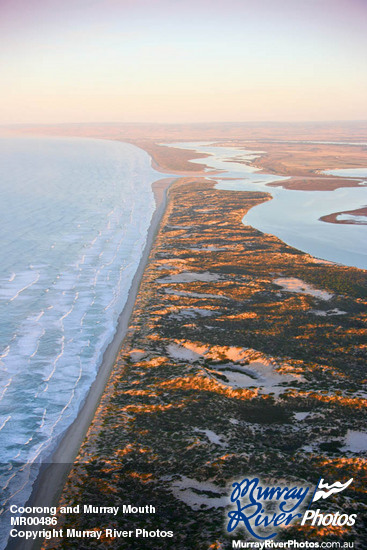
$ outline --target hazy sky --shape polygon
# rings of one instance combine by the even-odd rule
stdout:
[[[291,120],[350,120],[367,119],[367,0],[0,0],[0,70],[1,86],[0,123],[99,122],[177,122]]]

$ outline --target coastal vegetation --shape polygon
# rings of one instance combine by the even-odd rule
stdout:
[[[212,182],[191,178],[178,180],[170,189],[168,205],[145,272],[127,336],[121,348],[105,393],[62,495],[61,504],[76,502],[157,506],[157,514],[134,516],[118,514],[113,520],[106,518],[105,527],[123,529],[136,528],[172,530],[175,537],[164,540],[164,549],[231,548],[231,539],[225,530],[231,482],[256,475],[270,484],[285,479],[314,488],[321,476],[329,482],[355,480],[347,491],[320,503],[321,511],[363,514],[367,502],[363,487],[366,480],[366,453],[348,443],[348,434],[365,430],[367,412],[365,399],[366,307],[367,276],[365,271],[320,261],[240,222],[247,210],[269,198],[263,193],[214,190]],[[300,526],[288,528],[278,536],[278,540],[293,536],[300,540],[363,540],[367,532],[361,519],[352,527],[325,527],[322,531]],[[161,549],[162,539],[115,539],[102,537],[104,548]],[[100,542],[63,539],[46,543],[44,548],[100,548]],[[64,527],[95,528],[96,517],[69,515],[64,520]],[[246,531],[235,531],[234,538],[249,539]],[[104,518],[98,518],[98,528],[103,528]]]

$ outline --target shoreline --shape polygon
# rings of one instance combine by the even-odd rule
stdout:
[[[130,143],[146,152],[151,158],[151,164],[152,168],[162,173],[172,175],[172,171],[176,175],[184,177],[198,176],[201,177],[209,177],[223,173],[223,171],[210,169],[205,162],[196,165],[192,164],[187,166],[186,169],[178,168],[170,168],[167,166],[162,164],[157,157],[157,152],[150,147],[147,147],[145,143],[139,140],[126,141]],[[189,149],[191,160],[185,159],[185,163],[190,163],[190,161],[196,159],[204,160],[211,155],[206,154],[196,153],[195,149],[190,150]],[[179,151],[183,154],[188,152],[184,149],[178,149],[173,146],[168,147],[165,143],[163,146],[170,150],[175,149]],[[197,169],[193,168],[197,167]]]
[[[115,360],[127,332],[141,282],[158,229],[167,205],[168,190],[171,186],[180,176],[156,180],[151,184],[156,206],[151,219],[143,252],[128,293],[128,297],[123,309],[119,316],[115,333],[112,340],[108,345],[105,351],[95,379],[90,387],[74,421],[60,437],[56,447],[50,455],[49,461],[42,464],[33,485],[31,494],[25,506],[57,506],[63,487],[76,458],[96,411],[114,365]],[[23,541],[9,539],[4,550],[38,550],[43,543],[43,539]]]

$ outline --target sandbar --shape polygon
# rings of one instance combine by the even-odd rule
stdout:
[[[346,211],[342,211],[323,216],[319,220],[329,223],[343,224],[362,225],[367,225],[367,206],[357,209]],[[338,219],[338,217],[343,215],[347,216],[347,219]]]

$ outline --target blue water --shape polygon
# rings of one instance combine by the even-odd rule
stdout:
[[[1,505],[8,503],[25,503],[38,468],[20,467],[43,461],[54,448],[57,440],[74,419],[95,377],[105,349],[112,338],[145,244],[148,229],[155,204],[151,186],[162,175],[151,168],[150,157],[143,151],[129,144],[103,140],[40,138],[0,139],[0,214],[2,233],[0,259],[0,459]]]
[[[343,169],[325,170],[323,173],[330,175],[334,175],[340,177],[367,178],[367,168],[355,168],[353,169]]]
[[[217,146],[208,142],[190,143],[176,143],[171,145],[179,148],[188,149],[211,155],[205,158],[192,160],[193,163],[205,163],[210,169],[221,171],[212,178],[219,182],[215,185],[216,189],[246,191],[259,191],[271,194],[273,199],[250,209],[243,219],[244,224],[253,226],[263,232],[275,235],[288,244],[319,258],[330,261],[367,270],[367,226],[360,224],[337,224],[322,222],[319,218],[325,215],[337,212],[357,209],[367,204],[367,169],[331,170],[326,173],[340,176],[365,178],[364,184],[357,187],[340,188],[333,191],[301,191],[284,189],[281,185],[287,178],[261,172],[251,164],[262,152],[229,147]],[[280,187],[272,187],[267,184],[278,181]]]

